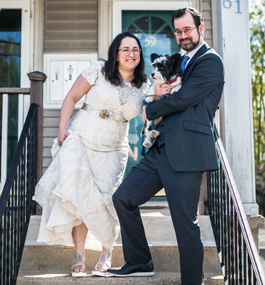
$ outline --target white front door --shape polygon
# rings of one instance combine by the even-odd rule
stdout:
[[[33,35],[31,20],[31,0],[25,0],[7,1],[0,0],[0,87],[30,87],[30,82],[26,74],[32,70],[32,41]],[[4,184],[8,170],[14,154],[19,136],[21,132],[29,105],[30,99],[28,95],[11,95],[5,94],[0,96],[0,142],[1,150],[0,155],[1,159],[0,180],[0,193]]]

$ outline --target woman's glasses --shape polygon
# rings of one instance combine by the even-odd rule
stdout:
[[[124,47],[126,48],[118,49],[119,52],[120,50],[122,54],[128,56],[126,55],[130,55],[131,53],[131,52],[135,55],[137,56],[140,55],[141,51],[141,49],[137,48],[133,48],[132,50],[128,48]]]

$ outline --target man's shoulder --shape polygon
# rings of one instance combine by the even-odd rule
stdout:
[[[202,56],[207,56],[220,58],[222,60],[221,56],[219,55],[215,49],[207,45],[209,44],[205,43],[204,52],[203,51]]]
[[[205,43],[202,47],[198,52],[200,52],[200,54],[198,54],[197,60],[200,61],[208,59],[208,60],[210,59],[214,61],[219,62],[223,65],[223,61],[221,57],[213,48],[209,46]]]

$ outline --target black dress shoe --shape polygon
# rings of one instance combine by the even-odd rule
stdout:
[[[127,263],[120,268],[118,269],[108,269],[106,273],[106,276],[126,277],[128,277],[138,276],[139,277],[152,276],[154,275],[152,259],[148,263],[133,265],[129,265],[131,264]]]

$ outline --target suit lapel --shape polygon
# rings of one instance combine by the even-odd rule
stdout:
[[[199,57],[203,54],[210,48],[207,44],[208,43],[204,43],[201,47],[195,54],[190,61],[186,67],[182,80],[182,83],[184,83],[187,78],[188,78],[190,73],[189,70],[189,69],[192,70],[189,67],[193,65],[196,61],[198,57]]]

